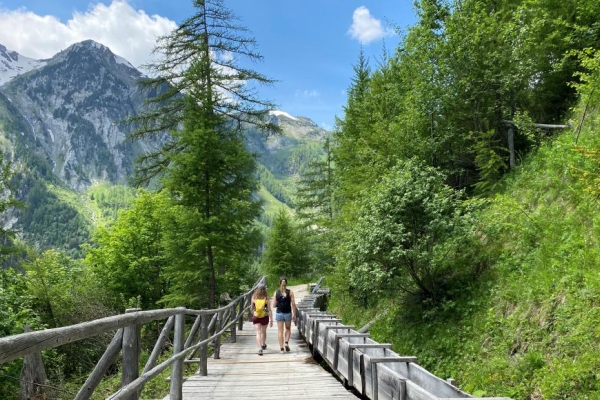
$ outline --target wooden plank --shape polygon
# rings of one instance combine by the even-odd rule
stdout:
[[[189,377],[182,386],[183,400],[236,399],[257,399],[266,400],[286,398],[290,399],[356,399],[355,395],[349,391],[332,375],[315,362],[310,353],[308,344],[301,336],[298,328],[293,325],[290,343],[291,351],[280,355],[277,340],[277,326],[267,328],[267,348],[262,356],[257,355],[258,349],[255,341],[254,328],[250,322],[244,321],[243,331],[251,333],[242,335],[238,332],[236,343],[223,343],[221,347],[220,360],[209,359],[207,363],[207,376],[194,375]],[[299,287],[293,288],[297,303],[303,294]],[[270,389],[274,384],[276,389]]]
[[[180,312],[176,309],[165,309],[163,310],[141,311],[104,318],[65,327],[37,331],[4,337],[0,339],[0,364],[20,358],[27,354],[34,353],[39,351],[56,347],[103,333],[114,331],[127,326],[143,324],[156,320],[170,317]]]
[[[344,358],[345,353],[340,351],[340,340],[344,338],[367,338],[371,335],[367,334],[357,333],[337,333],[336,331],[335,337],[334,354],[335,354],[332,366],[333,370],[340,375],[338,368],[340,357]]]

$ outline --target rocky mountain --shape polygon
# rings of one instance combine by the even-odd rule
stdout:
[[[137,155],[161,145],[159,138],[155,143],[126,141],[132,127],[121,122],[140,112],[146,99],[155,95],[141,89],[136,82],[143,75],[128,62],[97,42],[88,40],[73,45],[48,60],[32,60],[0,47],[0,58],[5,60],[0,89],[0,150],[12,159],[18,172],[19,197],[27,201],[27,210],[3,223],[21,230],[24,238],[36,243],[41,247],[76,247],[89,236],[90,221],[65,198],[81,196],[94,182],[101,181],[123,185],[132,173]],[[329,134],[307,118],[292,116],[282,111],[274,111],[270,117],[283,128],[283,135],[269,138],[249,128],[247,134],[247,147],[256,154],[261,164],[259,173],[267,191],[281,201],[290,203],[290,181],[312,160],[322,154],[322,141]],[[55,238],[50,238],[49,230],[53,230]]]
[[[142,92],[136,83],[142,74],[125,60],[113,54],[108,48],[93,41],[89,40],[71,46],[48,60],[46,64],[14,78],[2,87],[1,91],[18,110],[22,117],[26,120],[38,154],[50,164],[53,173],[75,191],[84,189],[95,179],[103,179],[113,182],[121,182],[132,172],[135,157],[145,150],[145,144],[126,141],[126,136],[131,128],[122,124],[124,120],[138,112],[149,94]]]
[[[7,82],[18,75],[23,74],[27,72],[40,67],[46,64],[48,60],[35,60],[21,55],[15,51],[8,50],[6,47],[0,44],[0,86]]]

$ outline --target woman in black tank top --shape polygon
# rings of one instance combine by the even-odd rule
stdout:
[[[279,281],[280,286],[274,295],[274,304],[276,311],[275,320],[277,321],[278,329],[278,339],[281,353],[290,352],[289,341],[291,334],[291,322],[296,322],[296,308],[293,290],[287,289],[287,278],[281,277]]]

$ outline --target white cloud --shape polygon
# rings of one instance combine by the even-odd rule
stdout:
[[[375,40],[380,39],[386,36],[390,36],[395,34],[394,30],[390,28],[383,28],[381,21],[373,17],[370,12],[366,7],[362,6],[356,9],[353,14],[353,22],[348,31],[352,38],[359,40],[362,44],[367,44]]]
[[[39,16],[23,8],[11,11],[0,9],[0,44],[25,56],[36,59],[48,58],[71,45],[84,40],[91,39],[108,47],[115,53],[125,58],[137,67],[149,61],[157,37],[168,33],[177,27],[174,21],[157,15],[150,16],[142,10],[135,10],[124,0],[113,0],[109,6],[98,3],[83,13],[76,12],[65,24],[53,16]]]
[[[318,91],[314,90],[297,90],[295,95],[297,96],[295,97],[310,98],[315,98],[320,97],[320,93]]]

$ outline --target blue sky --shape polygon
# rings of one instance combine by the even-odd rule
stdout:
[[[264,58],[262,63],[254,64],[253,68],[278,82],[272,87],[261,89],[261,97],[274,101],[279,109],[295,116],[306,116],[327,129],[332,128],[335,116],[342,116],[348,88],[353,74],[352,65],[356,63],[361,45],[372,67],[376,66],[384,47],[390,52],[394,51],[400,39],[395,28],[405,29],[416,21],[412,0],[287,0],[225,0],[225,5],[239,15],[241,25],[247,27],[258,44],[257,50]],[[77,0],[0,0],[0,44],[25,56],[36,59],[47,58],[74,43],[87,39],[98,41],[136,66],[148,61],[157,35],[166,34],[185,18],[193,14],[192,0],[105,0],[99,1]]]

